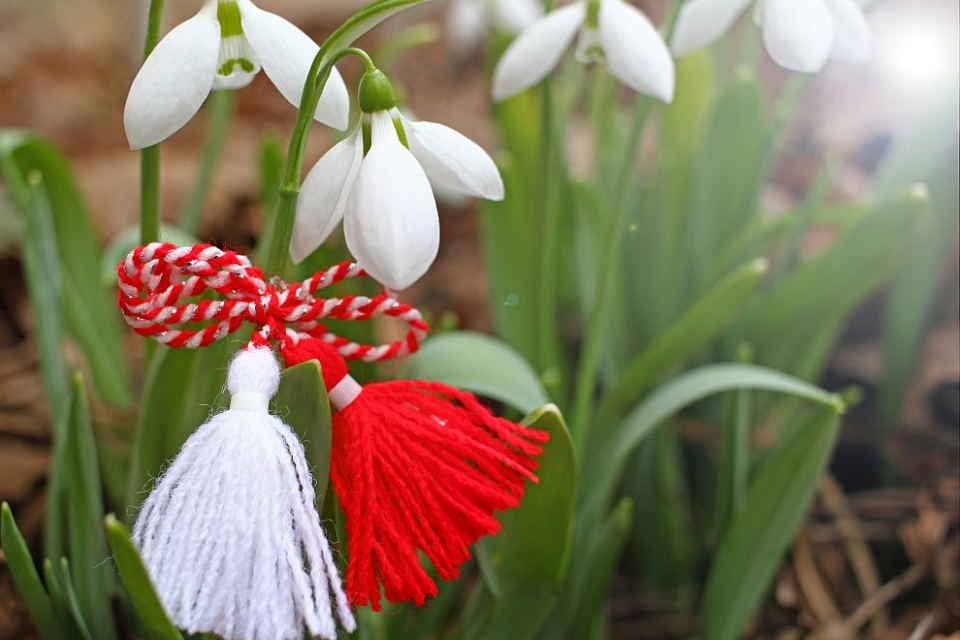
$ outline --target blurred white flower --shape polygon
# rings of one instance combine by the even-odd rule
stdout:
[[[290,249],[292,259],[299,263],[318,248],[343,219],[347,246],[360,265],[374,278],[391,289],[401,290],[410,286],[426,273],[438,254],[440,236],[438,212],[431,184],[448,191],[493,200],[504,198],[504,185],[495,163],[481,147],[461,134],[441,124],[409,121],[396,109],[396,100],[386,77],[379,71],[366,73],[360,86],[362,122],[348,138],[333,147],[317,162],[302,185]]]
[[[475,48],[490,28],[513,35],[518,34],[539,18],[543,11],[542,2],[538,0],[453,0],[446,16],[446,29],[451,45],[456,52],[465,53]]]
[[[606,64],[614,77],[635,91],[650,95],[666,102],[672,102],[675,80],[674,64],[668,49],[657,29],[641,11],[623,0],[579,0],[574,3],[548,13],[523,32],[509,47],[500,60],[494,73],[493,92],[495,100],[502,101],[538,83],[557,66],[563,54],[578,33],[577,59],[581,61]]]
[[[212,89],[237,89],[248,85],[262,68],[283,96],[298,108],[306,77],[319,48],[305,33],[283,18],[258,8],[249,0],[206,0],[198,14],[175,28],[160,42],[145,62],[132,85],[124,111],[124,124],[131,148],[137,149],[157,144],[184,126],[195,115]],[[315,116],[319,121],[341,130],[347,128],[349,115],[349,99],[344,82],[335,68],[322,95]]]
[[[765,46],[774,61],[786,69],[807,73],[815,73],[822,69],[829,59],[856,62],[867,59],[870,49],[870,32],[864,13],[855,0],[758,0],[754,17],[761,27]],[[688,0],[681,8],[671,46],[674,53],[679,56],[710,44],[726,32],[753,0]]]

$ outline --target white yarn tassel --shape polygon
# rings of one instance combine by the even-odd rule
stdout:
[[[279,365],[270,349],[250,347],[236,356],[229,370],[228,387],[232,397],[231,409],[211,418],[190,437],[145,502],[134,528],[134,538],[172,622],[191,633],[213,632],[227,640],[301,640],[305,628],[312,636],[336,640],[334,605],[343,628],[352,632],[356,628],[333,557],[314,505],[314,488],[302,445],[285,423],[268,413],[268,403],[279,387]]]

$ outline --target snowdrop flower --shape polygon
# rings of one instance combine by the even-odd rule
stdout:
[[[517,35],[537,20],[542,13],[542,4],[537,0],[453,0],[447,15],[446,24],[450,42],[455,50],[462,53],[469,51],[477,46],[489,27],[513,35]]]
[[[497,102],[506,99],[538,83],[557,66],[563,54],[578,33],[577,59],[584,63],[593,62],[606,64],[614,77],[635,91],[653,96],[666,102],[672,101],[675,81],[674,65],[670,54],[658,31],[640,10],[622,0],[580,0],[546,14],[526,30],[514,41],[501,58],[494,73],[493,94]]]
[[[147,59],[134,81],[127,99],[124,115],[124,123],[131,149],[139,149],[159,143],[184,126],[195,115],[212,89],[237,89],[247,86],[262,68],[284,97],[298,108],[306,77],[319,48],[305,33],[283,18],[258,8],[249,0],[206,0],[198,14],[175,28],[161,41]],[[334,68],[314,116],[320,121],[341,130],[346,129],[349,115],[349,99],[344,82]]]
[[[831,59],[853,62],[862,61],[868,56],[870,47],[870,32],[864,13],[855,0],[758,0],[755,16],[762,29],[764,44],[770,55],[777,64],[789,70],[808,73],[818,72]],[[682,55],[712,43],[732,25],[753,0],[688,0],[681,8],[674,37],[671,45],[675,55]]]
[[[445,126],[429,122],[410,122],[399,113],[394,92],[386,75],[371,67],[360,82],[361,124],[348,138],[336,145],[319,160],[303,183],[298,203],[290,251],[294,262],[302,261],[320,246],[343,219],[347,246],[360,265],[374,278],[391,289],[401,290],[410,286],[426,273],[438,254],[440,235],[438,212],[430,182],[447,190],[492,200],[501,200],[504,195],[504,185],[495,163],[481,147],[461,134]]]

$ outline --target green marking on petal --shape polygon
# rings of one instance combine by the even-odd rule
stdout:
[[[239,66],[243,72],[250,73],[254,72],[255,66],[250,60],[243,58],[234,58],[228,60],[219,67],[218,74],[224,76],[228,76],[232,74],[235,67]]]
[[[585,21],[585,25],[589,28],[598,28],[599,22],[600,4],[601,0],[590,0],[587,7],[587,11]]]
[[[400,117],[393,117],[393,123],[398,135],[399,139],[403,145],[409,149],[409,145],[405,131],[402,123]]]
[[[225,38],[243,35],[243,31],[240,11],[236,2],[230,1],[219,1],[217,11],[217,16],[221,29],[221,38]]]

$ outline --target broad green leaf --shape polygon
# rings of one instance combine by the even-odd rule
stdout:
[[[774,286],[769,293],[747,311],[743,321],[743,337],[755,345],[758,361],[785,368],[805,347],[805,343],[825,318],[851,312],[889,278],[899,264],[904,242],[909,240],[922,220],[921,215],[927,208],[928,200],[925,190],[915,188],[881,204],[859,224],[838,240],[824,253],[809,260]]]
[[[189,423],[196,403],[191,392],[194,388],[202,350],[159,347],[152,357],[147,374],[137,427],[134,435],[128,499],[128,507],[138,507],[168,461],[174,458],[183,442],[190,432],[202,425]]]
[[[466,389],[505,403],[521,411],[528,413],[548,403],[547,394],[533,369],[521,355],[499,340],[478,333],[468,332],[453,332],[429,340],[407,364],[406,377],[435,381]]]
[[[120,345],[119,319],[112,295],[101,286],[99,275],[100,250],[97,236],[67,160],[51,143],[24,131],[0,130],[0,171],[20,209],[25,212],[31,209],[27,192],[24,188],[32,174],[40,177],[49,206],[56,245],[55,262],[60,266],[66,323],[71,333],[82,347],[89,363],[98,394],[108,403],[124,406],[130,403],[131,396],[126,368],[127,364]]]
[[[836,408],[820,408],[802,428],[767,456],[752,478],[750,489],[741,509],[735,516],[719,545],[708,579],[702,609],[702,621],[705,640],[734,640],[739,637],[773,577],[808,507],[831,454],[839,423]]]
[[[596,429],[607,432],[615,425],[621,412],[639,399],[652,383],[661,378],[716,338],[740,312],[767,272],[768,266],[765,260],[758,259],[741,266],[730,274],[711,289],[626,367],[616,380],[612,388],[604,397],[594,424]]]
[[[74,377],[63,459],[66,468],[65,486],[69,540],[68,546],[73,567],[73,582],[76,586],[79,605],[92,634],[99,640],[107,640],[117,637],[110,597],[112,590],[112,574],[104,561],[109,555],[106,542],[100,524],[103,514],[102,486],[100,478],[95,439],[82,377],[78,374]]]
[[[492,538],[483,540],[478,546],[478,557],[483,574],[495,601],[481,637],[493,640],[509,637],[515,640],[532,638],[553,604],[565,576],[569,559],[576,480],[576,467],[571,440],[559,411],[554,405],[548,405],[531,414],[523,423],[530,428],[547,431],[551,436],[537,468],[538,484],[528,484],[519,508],[498,514],[504,529]]]
[[[15,584],[40,635],[43,640],[70,640],[58,621],[52,605],[41,581],[26,543],[17,526],[8,504],[4,501],[0,510],[0,539],[6,564]]]
[[[602,442],[595,440],[582,461],[583,479],[579,503],[593,509],[601,509],[608,503],[630,452],[656,427],[688,406],[713,394],[740,389],[751,389],[777,392],[791,395],[834,408],[842,405],[838,397],[801,380],[767,368],[744,364],[717,364],[704,366],[675,377],[654,391],[630,413],[609,438]]]
[[[280,389],[273,401],[273,412],[292,428],[304,446],[308,463],[314,477],[317,510],[322,513],[328,485],[332,442],[332,431],[331,414],[320,367],[318,361],[309,361],[282,371]]]
[[[114,561],[133,608],[151,640],[183,640],[182,636],[170,620],[165,612],[141,558],[131,540],[129,530],[112,515],[108,515],[104,522]]]

